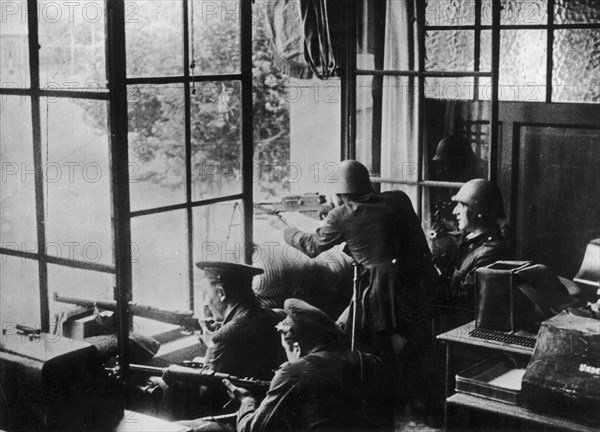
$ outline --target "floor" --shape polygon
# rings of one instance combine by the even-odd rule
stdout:
[[[443,425],[440,418],[435,422],[427,421],[421,416],[411,413],[410,406],[401,411],[395,413],[395,432],[443,432]]]

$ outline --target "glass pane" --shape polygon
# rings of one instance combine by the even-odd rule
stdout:
[[[206,206],[193,208],[194,236],[194,261],[216,261],[243,262],[242,202],[237,200]]]
[[[397,1],[377,2],[365,0],[360,2],[357,27],[357,68],[369,70],[375,69],[398,70],[415,70],[418,66],[415,53],[417,52],[418,38],[416,27],[416,17],[408,15],[404,2]],[[413,46],[407,45],[410,34],[413,41]]]
[[[105,300],[114,300],[114,295],[115,277],[111,274],[72,268],[50,264],[48,267],[48,286],[50,301],[50,325],[52,329],[59,317],[57,315],[64,311],[73,310],[76,306],[71,304],[54,301],[52,296],[56,293],[61,296],[79,298],[90,300],[98,299]]]
[[[425,85],[424,94],[425,98],[434,99],[459,100],[466,100],[474,98],[474,77],[457,77],[449,78],[429,77],[425,79]]]
[[[164,213],[133,218],[131,222],[132,244],[133,301],[140,304],[147,304],[169,310],[188,310],[188,253],[186,211],[175,211]]]
[[[600,23],[600,4],[595,0],[555,0],[554,22],[559,24],[576,23],[588,24],[593,23]]]
[[[452,233],[458,230],[456,217],[452,213],[456,205],[450,198],[457,193],[460,188],[432,187],[425,187],[423,190],[423,226],[426,231],[432,231],[438,234],[443,233]]]
[[[184,93],[182,85],[161,85],[128,86],[129,144],[131,209],[137,210],[185,202],[185,154]]]
[[[96,263],[109,264],[113,262],[112,244],[109,156],[107,121],[107,103],[103,101],[58,99],[45,99],[41,103],[43,159],[42,173],[44,181],[46,228],[46,237],[49,254],[67,259],[73,259]]]
[[[366,0],[360,0],[358,3],[357,26],[357,68],[369,70],[378,69],[383,69],[384,50],[383,47],[387,46],[387,54],[393,53],[399,41],[397,37],[388,29],[386,35],[386,11],[389,7],[389,13],[388,18],[392,18],[398,11],[397,5],[388,3],[386,6],[383,2],[374,2]],[[386,36],[388,40],[386,44],[385,40]]]
[[[290,165],[290,106],[291,98],[287,91],[297,90],[294,86],[290,86],[289,78],[281,73],[273,62],[270,46],[263,19],[253,21],[253,59],[254,63],[253,78],[254,154],[254,193],[255,201],[270,200],[289,194],[290,188],[289,182],[284,181],[286,168]]]
[[[0,234],[2,247],[32,252],[37,251],[35,184],[34,178],[31,115],[30,101],[27,97],[2,95],[0,105],[0,137],[2,161],[2,178],[0,182]]]
[[[469,71],[474,69],[474,31],[427,31],[425,44],[426,50],[425,69],[429,71]]]
[[[88,90],[106,90],[105,55],[105,6],[103,1],[59,2],[42,0],[38,2],[40,57],[40,84],[42,88],[66,90],[77,88]]]
[[[231,194],[240,193],[242,188],[241,175],[241,84],[237,81],[224,81],[197,83],[191,100],[192,158],[192,192],[194,200],[204,199]]]
[[[39,292],[38,262],[33,260],[28,260],[18,257],[0,255],[0,284],[1,288],[0,311],[0,318],[3,328],[8,328],[9,323],[24,324],[31,327],[37,328],[41,328],[40,317]]]
[[[416,130],[412,123],[416,111],[417,91],[416,79],[412,77],[401,77],[357,76],[356,131],[356,158],[366,165],[372,175],[378,177],[393,178],[397,180],[409,181],[416,180],[416,172],[413,180],[413,163],[417,161],[416,142]],[[399,142],[407,145],[398,145]]]
[[[425,142],[423,159],[424,163],[424,170],[423,177],[428,180],[451,182],[464,182],[474,178],[486,178],[489,155],[489,142],[490,138],[489,123],[491,106],[488,102],[453,101],[431,99],[426,101],[425,109]]]
[[[192,37],[190,44],[190,61],[195,62],[195,67],[192,72],[196,75],[239,72],[241,63],[240,58],[240,0],[227,0],[216,2],[212,0],[190,0],[190,33]]]
[[[382,81],[382,77],[364,76],[356,76],[356,159],[361,161],[374,175],[379,175],[380,171],[380,167],[381,135],[380,128]],[[374,129],[374,105],[377,105],[378,120]],[[373,88],[374,84],[379,88],[378,90]],[[373,145],[374,139],[376,143]],[[376,162],[373,163],[374,158]]]
[[[385,77],[383,81],[381,109],[381,124],[374,115],[374,129],[379,127],[381,131],[380,172],[381,178],[389,178],[409,182],[418,181],[418,137],[416,123],[418,116],[418,90],[417,79],[412,77]],[[382,189],[386,190],[389,185],[382,185]]]
[[[591,129],[576,129],[556,127],[522,127],[519,134],[521,151],[518,185],[518,214],[517,219],[518,257],[525,257],[548,266],[559,275],[569,278],[573,277],[581,264],[586,246],[589,241],[600,236],[600,203],[597,193],[600,188],[600,171],[597,164],[600,159],[600,131]]]
[[[126,1],[125,14],[127,61],[127,75],[131,77],[141,76],[183,75],[183,38],[182,5],[181,1],[159,0]]]
[[[559,102],[600,102],[600,29],[569,29],[569,30],[555,30],[553,58],[552,93],[552,100]]]
[[[545,30],[502,30],[500,44],[499,99],[513,101],[544,101],[546,89],[546,52],[547,36]],[[491,31],[482,31],[481,70],[491,71],[491,50],[484,47],[491,47]],[[482,98],[488,98],[484,95],[488,93],[491,98],[491,91],[483,94]]]
[[[25,88],[30,86],[28,39],[28,26],[26,1],[19,2],[11,0],[0,0],[0,5],[2,13],[2,24],[0,28],[0,33],[2,40],[0,44],[0,74],[2,78],[2,87],[7,88]]]
[[[547,23],[547,0],[502,0],[501,19],[500,17],[501,25],[539,25]],[[482,0],[482,15],[481,20],[483,25],[491,25],[493,16],[492,3],[495,0]]]
[[[475,2],[471,0],[428,0],[425,14],[426,26],[473,25],[475,22]]]

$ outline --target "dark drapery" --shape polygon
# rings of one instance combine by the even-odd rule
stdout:
[[[292,77],[306,79],[316,76],[322,79],[326,79],[338,75],[340,66],[340,46],[342,35],[341,27],[343,20],[340,2],[321,0],[277,0],[264,3],[263,8],[267,26],[267,30],[273,50],[273,57],[279,68]]]

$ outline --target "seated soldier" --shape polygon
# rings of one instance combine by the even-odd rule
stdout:
[[[254,276],[264,273],[262,269],[246,265],[223,262],[198,262],[196,266],[205,272],[201,287],[205,294],[205,302],[216,320],[222,322],[221,327],[213,333],[205,358],[204,367],[211,370],[236,376],[270,380],[284,358],[275,326],[284,316],[283,312],[261,307],[258,303],[252,289],[252,280]],[[223,407],[229,400],[224,388],[202,388],[200,401],[191,401],[187,403],[200,403],[207,408],[207,414],[213,415],[221,413]]]
[[[505,217],[501,193],[495,184],[487,180],[481,179],[473,179],[464,184],[455,196],[450,199],[457,204],[452,213],[457,216],[458,227],[462,234],[462,238],[458,250],[451,260],[443,275],[446,291],[450,306],[456,309],[449,315],[453,317],[445,328],[447,330],[474,320],[475,284],[475,269],[497,262],[495,261],[511,259],[507,243],[502,235],[497,220]]]
[[[276,373],[266,397],[260,405],[247,390],[234,386],[229,380],[224,380],[231,398],[240,402],[237,431],[288,430],[360,430],[364,431],[391,427],[391,412],[385,409],[386,401],[381,393],[382,363],[378,358],[368,354],[343,348],[341,342],[343,334],[336,324],[322,311],[298,299],[287,299],[284,305],[287,318],[278,325],[281,336],[281,343],[289,359]]]

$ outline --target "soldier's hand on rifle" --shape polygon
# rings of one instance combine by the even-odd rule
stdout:
[[[229,396],[233,400],[235,400],[241,404],[242,400],[246,398],[252,398],[252,394],[247,390],[243,388],[235,386],[227,379],[223,379],[222,381],[226,388]]]

